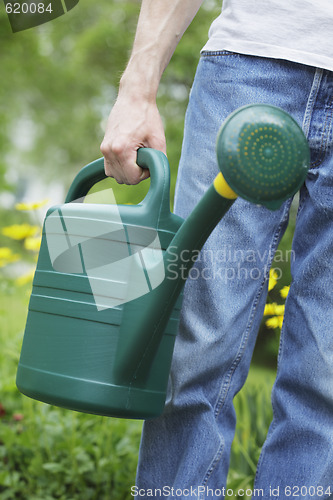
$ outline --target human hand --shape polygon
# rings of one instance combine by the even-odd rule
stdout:
[[[136,184],[149,177],[149,171],[138,166],[136,162],[137,154],[137,150],[142,147],[150,147],[161,151],[166,154],[166,144],[164,130],[161,117],[158,110],[155,100],[149,100],[135,96],[129,96],[120,94],[110,113],[107,123],[105,135],[100,148],[105,159],[104,163],[106,175],[114,178],[119,184]]]

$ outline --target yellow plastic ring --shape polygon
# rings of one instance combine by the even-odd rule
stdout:
[[[223,197],[229,199],[236,199],[238,196],[230,187],[227,183],[223,176],[221,172],[215,177],[214,182],[213,182],[215,190]]]

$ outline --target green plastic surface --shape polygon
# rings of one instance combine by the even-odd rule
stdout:
[[[34,280],[22,349],[17,374],[17,386],[22,393],[42,401],[74,410],[110,416],[143,419],[155,417],[163,411],[175,337],[177,333],[182,299],[182,288],[195,259],[212,230],[235,201],[221,197],[211,185],[185,222],[170,212],[169,190],[170,186],[168,161],[162,153],[148,148],[138,150],[138,164],[150,170],[151,184],[146,198],[138,205],[117,206],[124,231],[120,232],[114,217],[115,205],[72,203],[85,196],[94,184],[105,177],[103,159],[97,160],[81,170],[72,183],[64,205],[50,208],[45,219],[42,242]],[[221,129],[217,144],[218,161],[223,175],[234,191],[246,199],[275,209],[300,186],[304,180],[309,162],[309,154],[305,139],[297,125],[284,111],[260,105],[246,107],[230,116]],[[90,251],[90,257],[103,267],[111,259],[122,259],[122,247],[131,252],[135,246],[143,246],[158,236],[163,252],[164,279],[155,287],[151,281],[149,292],[126,302],[100,310],[96,306],[91,283],[85,268],[80,271],[76,261],[76,247],[70,246],[52,263],[44,229],[51,219],[56,223],[51,237],[60,237],[66,225],[76,224],[75,238],[79,238],[82,254],[85,244]],[[115,295],[120,283],[105,276],[106,288],[105,295]],[[91,237],[91,230],[102,222],[111,226],[102,236]],[[147,277],[157,267],[153,254],[150,262],[145,261]],[[139,259],[134,260],[130,276],[135,276],[141,265]],[[85,233],[90,237],[86,241],[81,241]]]
[[[211,185],[189,216],[184,222],[175,235],[164,255],[165,277],[161,285],[149,293],[149,301],[142,297],[131,303],[125,304],[125,313],[122,321],[116,370],[117,375],[122,382],[130,385],[144,383],[149,372],[150,360],[154,359],[164,332],[168,324],[170,314],[177,305],[183,286],[199,252],[208,237],[217,224],[235,201],[221,197]],[[132,321],[133,315],[135,319],[135,329]]]
[[[217,155],[220,168],[226,181],[239,196],[254,203],[264,205],[271,209],[277,209],[283,201],[295,194],[303,183],[307,173],[310,161],[308,143],[301,129],[295,120],[287,113],[281,109],[273,106],[261,104],[255,104],[246,106],[237,110],[228,117],[222,126],[217,138]]]
[[[110,416],[144,419],[158,415],[163,410],[169,371],[178,324],[182,298],[181,292],[168,316],[168,320],[154,355],[149,357],[145,380],[127,385],[118,377],[120,358],[119,353],[121,344],[131,342],[137,319],[143,312],[136,308],[141,299],[132,300],[129,312],[131,323],[128,333],[120,330],[127,311],[127,304],[101,310],[97,310],[87,272],[73,272],[75,261],[71,256],[72,247],[63,252],[68,264],[68,271],[60,271],[53,268],[47,243],[45,228],[50,217],[59,217],[59,239],[63,224],[74,221],[80,233],[88,232],[100,222],[106,223],[110,220],[110,236],[103,235],[103,241],[113,238],[116,250],[118,234],[111,222],[114,217],[115,206],[73,202],[84,197],[96,182],[105,178],[103,159],[99,159],[83,168],[75,178],[70,188],[64,205],[53,207],[48,211],[44,224],[42,241],[34,279],[23,343],[17,374],[17,385],[20,391],[26,395],[44,402],[74,410]],[[149,149],[141,149],[138,153],[138,164],[150,169],[150,188],[144,200],[138,205],[120,205],[116,206],[127,235],[133,235],[131,245],[141,244],[148,239],[151,231],[153,239],[157,233],[164,252],[184,220],[171,213],[169,196],[170,186],[168,161],[162,153]],[[132,361],[128,358],[123,368],[125,372],[133,373]],[[149,308],[150,298],[150,292],[143,297],[144,307]],[[109,280],[110,295],[117,284]],[[95,239],[91,238],[87,243],[94,243]]]

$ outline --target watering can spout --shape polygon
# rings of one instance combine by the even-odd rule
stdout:
[[[284,201],[296,193],[304,181],[309,165],[309,149],[305,136],[292,117],[279,108],[265,105],[250,105],[239,109],[229,116],[220,129],[217,140],[217,155],[220,171],[212,184],[189,216],[178,230],[166,251],[164,256],[165,278],[158,288],[150,292],[149,302],[137,303],[138,313],[134,328],[131,315],[127,315],[125,306],[120,338],[116,372],[123,381],[129,382],[144,383],[149,372],[151,361],[154,357],[170,317],[170,313],[174,307],[195,259],[188,259],[184,262],[181,255],[184,250],[193,250],[197,255],[213,229],[239,196],[253,203],[264,206],[272,210],[278,209]],[[130,329],[132,341],[121,343]]]
[[[185,282],[196,258],[183,260],[184,251],[193,251],[193,256],[199,252],[207,238],[218,222],[229,209],[238,196],[222,181],[218,175],[217,181],[208,190],[190,215],[183,223],[175,235],[163,256],[165,276],[161,284],[149,292],[149,297],[145,296],[138,298],[135,303],[128,302],[124,307],[115,367],[115,373],[120,383],[129,383],[133,382],[144,385],[150,369],[151,363],[159,346],[172,312],[176,305]],[[226,194],[231,197],[227,198],[220,194],[215,185]]]

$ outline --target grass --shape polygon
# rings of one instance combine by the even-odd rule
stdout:
[[[20,395],[15,386],[15,377],[28,304],[29,287],[18,288],[3,280],[0,287],[0,340],[2,347],[0,356],[0,500],[127,500],[134,481],[142,422],[93,416],[64,410],[43,404]],[[232,452],[228,488],[252,488],[256,464],[271,418],[270,391],[274,375],[271,371],[253,366],[244,389],[235,399],[238,422]]]

